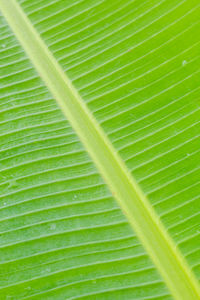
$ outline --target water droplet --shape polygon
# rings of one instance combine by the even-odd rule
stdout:
[[[185,66],[187,63],[187,61],[185,60],[182,61],[182,66]]]

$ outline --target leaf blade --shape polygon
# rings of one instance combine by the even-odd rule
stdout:
[[[16,14],[14,19],[13,11],[10,6],[3,2],[5,15],[7,12],[7,18],[16,34],[26,50],[44,80],[61,107],[64,113],[72,124],[86,148],[98,167],[111,190],[115,195],[124,211],[128,217],[131,224],[137,232],[149,252],[151,257],[164,277],[175,298],[180,299],[183,297],[193,299],[198,299],[199,289],[197,282],[183,258],[180,252],[176,250],[172,241],[165,231],[154,212],[137,185],[130,176],[127,169],[104,134],[83,103],[80,97],[71,84],[69,80],[57,64],[44,44],[39,38],[29,22],[14,2],[12,2]],[[164,251],[156,251],[158,245]],[[152,244],[151,232],[155,239]],[[134,194],[135,202],[133,206],[132,199]],[[65,102],[66,95],[68,95],[68,103]],[[174,277],[172,270],[178,273]],[[23,34],[21,34],[20,26],[23,30]],[[17,21],[19,26],[16,31]],[[186,289],[183,293],[183,287]],[[117,179],[115,174],[118,174]],[[175,282],[174,278],[178,279]]]

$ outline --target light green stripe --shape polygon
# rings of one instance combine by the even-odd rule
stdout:
[[[71,123],[91,157],[95,163],[104,179],[123,210],[133,228],[137,233],[144,246],[160,272],[175,299],[184,300],[195,300],[200,299],[200,289],[197,281],[186,262],[179,251],[175,246],[146,198],[128,171],[127,168],[90,112],[77,92],[72,85],[70,81],[37,33],[24,13],[14,0],[0,0],[0,7],[12,29],[18,39],[48,88],[56,99],[64,114]]]

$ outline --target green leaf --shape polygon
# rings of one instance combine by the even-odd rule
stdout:
[[[198,39],[200,10],[198,1],[93,1],[30,1],[0,0],[1,16],[1,71],[3,75],[1,81],[1,149],[0,156],[1,178],[0,215],[1,299],[179,299],[184,300],[200,299],[198,279],[200,275],[199,228],[199,94],[199,56],[200,44]]]

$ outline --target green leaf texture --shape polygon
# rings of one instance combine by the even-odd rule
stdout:
[[[199,239],[200,225],[199,174],[200,156],[199,152],[200,62],[199,20],[200,4],[197,0],[186,1],[174,0],[157,1],[83,0],[79,1],[25,0],[0,0],[1,16],[0,52],[1,70],[0,91],[1,95],[0,112],[0,299],[142,299],[176,299],[185,300],[200,299],[198,283],[200,276],[200,262]],[[137,197],[143,205],[137,210]],[[22,15],[18,14],[17,1],[22,10]]]

